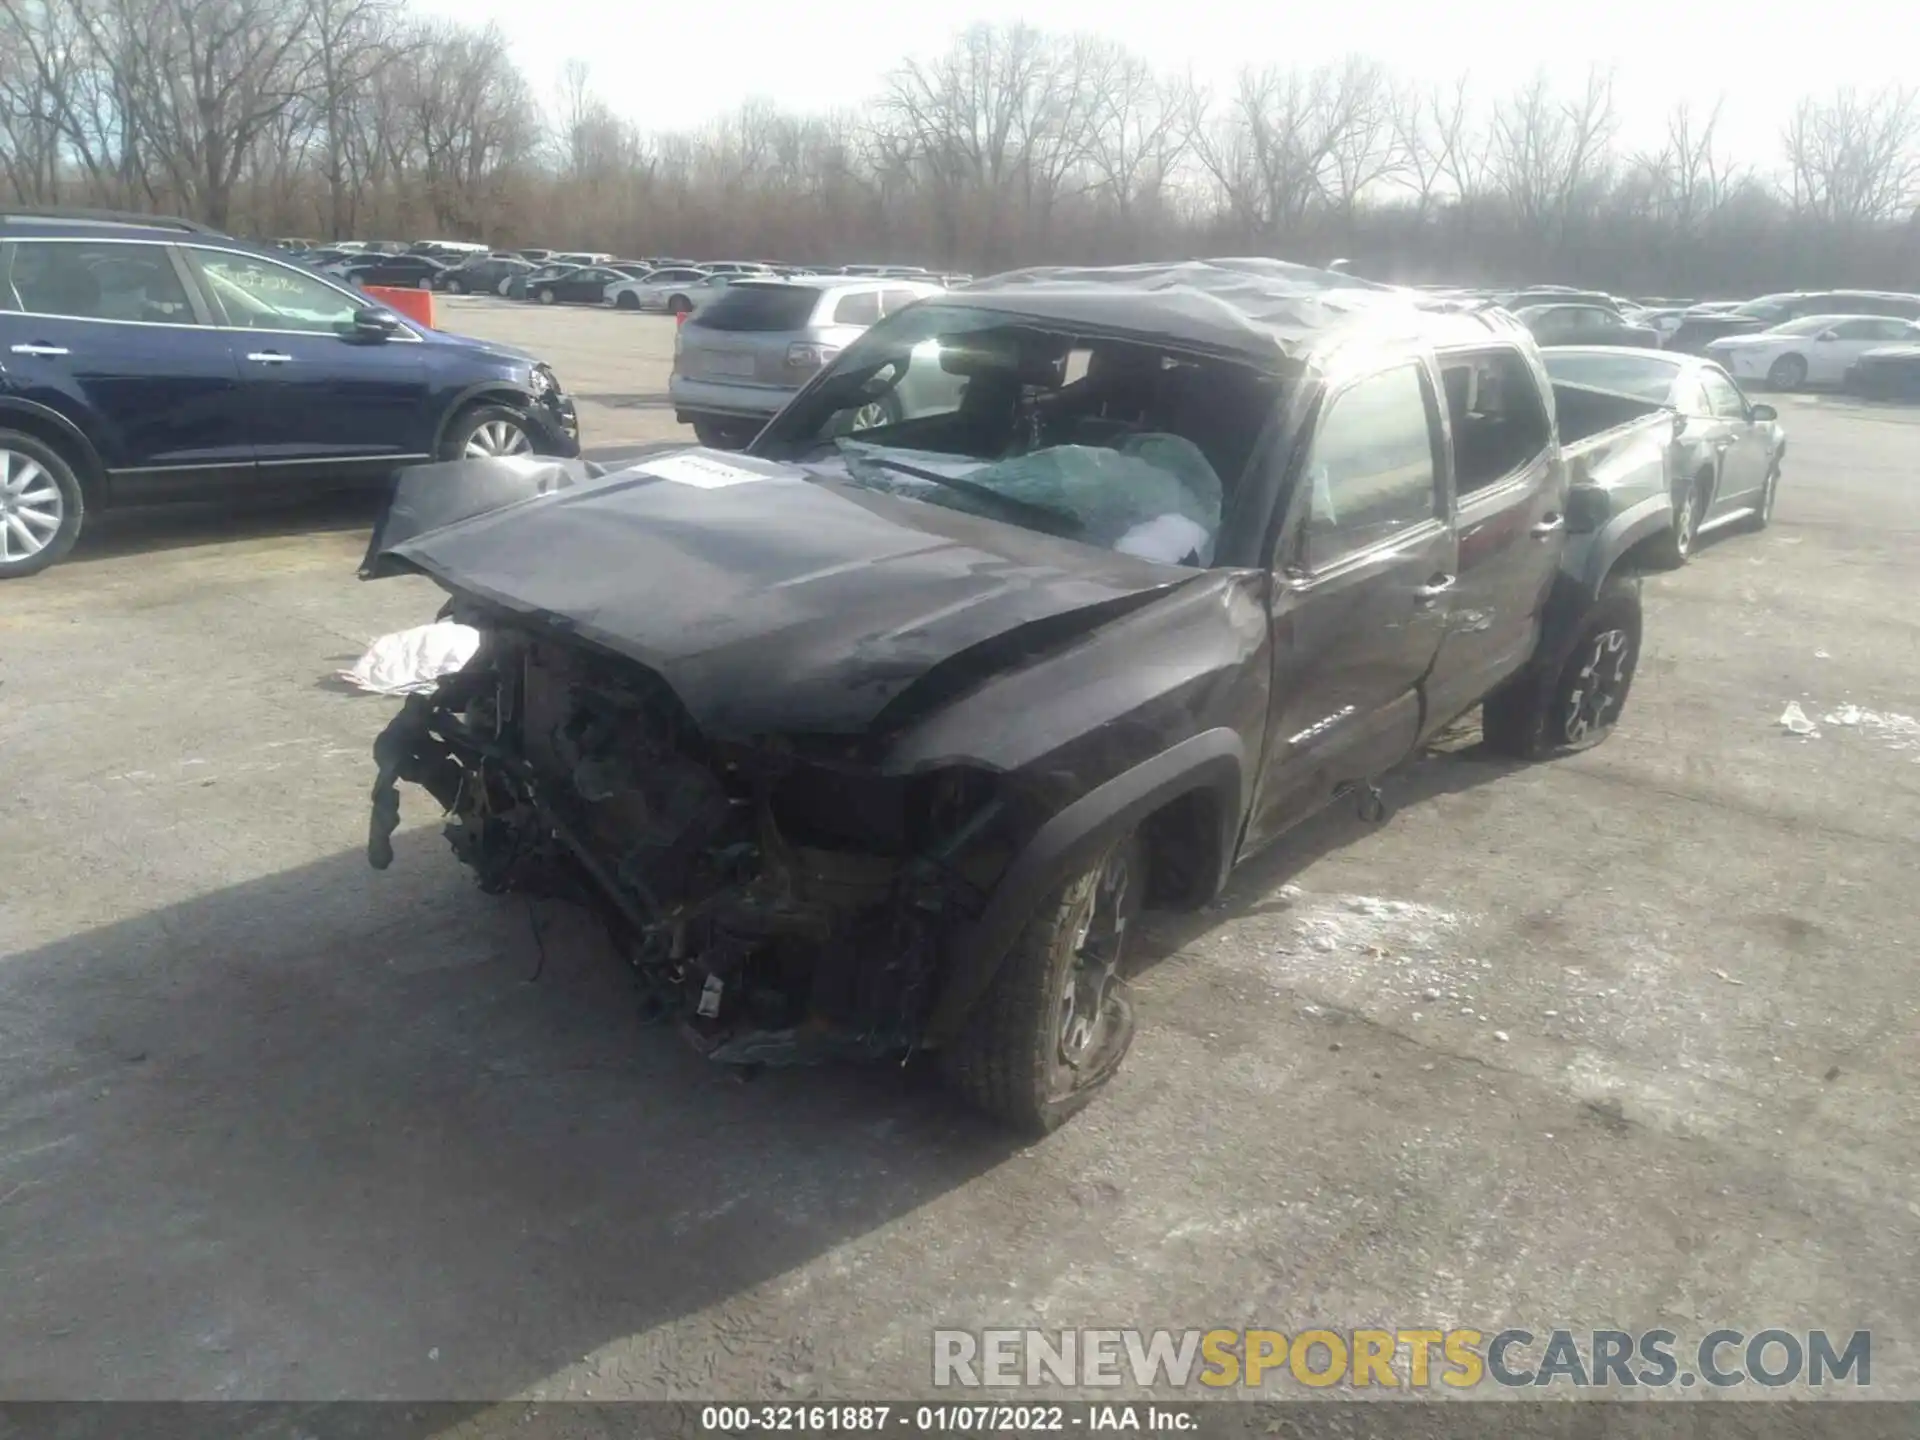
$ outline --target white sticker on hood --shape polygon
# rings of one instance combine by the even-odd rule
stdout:
[[[765,480],[769,477],[761,472],[744,468],[699,453],[684,453],[642,463],[634,467],[636,471],[676,483],[707,489],[714,489]]]

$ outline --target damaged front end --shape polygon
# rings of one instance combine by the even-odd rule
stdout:
[[[700,1048],[718,1061],[767,1065],[897,1053],[914,1048],[935,995],[942,935],[978,915],[1011,850],[1007,808],[991,774],[959,767],[896,778],[861,760],[857,744],[828,741],[714,742],[701,733],[670,687],[649,669],[513,625],[483,625],[480,652],[430,693],[412,696],[378,739],[368,858],[377,869],[391,864],[401,779],[423,786],[446,810],[446,838],[486,892],[564,897],[594,907],[641,978],[651,1012],[678,1018]]]

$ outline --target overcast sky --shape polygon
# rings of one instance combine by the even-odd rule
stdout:
[[[1912,39],[1896,40],[1898,5],[1870,10],[1862,0],[1757,8],[1657,0],[1457,0],[1449,5],[1360,0],[1300,5],[1229,3],[1225,0],[993,0],[832,8],[775,0],[637,7],[622,0],[422,0],[424,9],[475,23],[498,22],[544,102],[550,102],[562,64],[575,56],[591,63],[593,89],[617,111],[651,129],[695,126],[758,96],[792,109],[817,110],[864,102],[904,57],[936,54],[967,22],[1023,20],[1046,31],[1103,33],[1169,69],[1191,68],[1202,82],[1223,86],[1245,62],[1320,64],[1357,51],[1409,74],[1440,80],[1471,68],[1488,89],[1544,66],[1554,77],[1578,84],[1590,59],[1616,65],[1616,98],[1627,146],[1654,141],[1668,106],[1687,95],[1709,104],[1724,89],[1723,133],[1742,161],[1775,164],[1780,128],[1796,97],[1846,84],[1868,87],[1911,75]]]

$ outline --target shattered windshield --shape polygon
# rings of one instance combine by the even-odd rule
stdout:
[[[756,452],[796,464],[814,477],[897,494],[1146,558],[1204,567],[1212,563],[1224,508],[1281,393],[1281,381],[1237,362],[1164,349],[1145,338],[1080,337],[1016,316],[954,305],[920,304],[874,327],[846,350],[827,376],[780,415],[756,444]]]

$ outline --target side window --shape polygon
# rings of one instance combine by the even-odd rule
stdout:
[[[921,296],[913,290],[901,288],[891,288],[884,291],[881,298],[883,313],[890,315],[916,302]]]
[[[833,311],[832,324],[870,326],[880,319],[880,293],[872,290],[863,290],[844,294],[837,301]]]
[[[1302,477],[1310,492],[1299,559],[1309,573],[1322,570],[1350,555],[1391,539],[1395,534],[1436,516],[1434,429],[1420,368],[1411,362],[1360,381],[1337,395],[1321,416]]]
[[[174,324],[196,324],[189,298],[163,245],[84,241],[19,241],[14,246],[10,277],[12,294],[22,312],[96,320]]]
[[[1860,340],[1876,338],[1880,335],[1880,322],[1867,319],[1855,319],[1840,322],[1831,328],[1833,338],[1840,340]]]
[[[1702,383],[1697,380],[1683,376],[1674,386],[1671,397],[1672,402],[1683,415],[1694,417],[1706,417],[1714,412]]]
[[[1702,383],[1714,414],[1722,417],[1744,419],[1747,414],[1747,407],[1744,397],[1731,379],[1716,371],[1707,371],[1702,373]]]
[[[1534,374],[1519,353],[1505,347],[1445,356],[1442,362],[1442,379],[1453,445],[1456,493],[1463,497],[1507,478],[1543,454],[1551,443],[1551,427]]]
[[[185,251],[201,277],[209,297],[227,325],[238,328],[331,333],[350,320],[357,309],[370,304],[307,275],[263,259],[235,253],[190,247]]]

